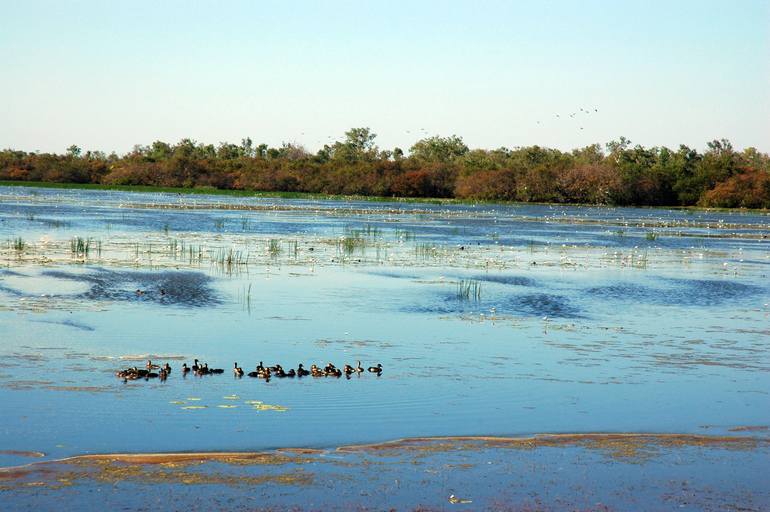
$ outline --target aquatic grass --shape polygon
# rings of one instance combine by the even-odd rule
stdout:
[[[658,235],[654,232],[650,231],[648,231],[645,236],[648,241],[654,241],[656,240]]]
[[[276,258],[281,252],[281,241],[277,239],[270,239],[268,242],[268,251],[271,257],[272,258]]]
[[[424,243],[416,243],[415,246],[415,255],[423,260],[439,258],[440,254],[439,249],[434,244]]]
[[[249,254],[242,251],[231,248],[219,248],[211,258],[211,262],[227,274],[230,275],[248,265]]]
[[[348,256],[352,255],[358,249],[363,255],[367,244],[365,239],[357,231],[350,234],[339,239],[337,245],[338,251],[343,253]]]
[[[26,249],[27,245],[25,241],[20,237],[16,237],[18,238],[13,239],[11,243],[12,248],[17,252],[22,252]]]
[[[477,302],[481,301],[481,296],[482,286],[480,281],[471,279],[469,280],[461,279],[457,285],[456,296],[458,300],[466,302],[470,301]]]
[[[97,256],[101,257],[102,248],[102,244],[101,240],[94,240],[90,238],[75,237],[70,240],[70,251],[72,257],[83,258],[89,258],[92,250],[96,250]]]

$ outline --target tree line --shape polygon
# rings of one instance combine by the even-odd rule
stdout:
[[[376,146],[376,135],[368,128],[354,128],[345,133],[344,140],[328,144],[316,153],[310,153],[301,145],[287,143],[275,148],[243,138],[240,144],[222,143],[215,146],[184,139],[175,144],[157,141],[147,146],[139,145],[123,156],[95,151],[85,152],[73,145],[63,154],[41,153],[9,150],[0,151],[0,180],[223,189],[396,197],[419,197],[538,202],[654,206],[692,206],[770,208],[770,156],[753,148],[736,151],[726,139],[710,141],[704,153],[680,144],[678,149],[636,146],[623,137],[602,147],[598,143],[567,152],[538,146],[492,149],[470,149],[459,136],[422,138],[405,153],[402,149],[382,150]]]

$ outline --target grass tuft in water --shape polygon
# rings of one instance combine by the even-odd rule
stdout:
[[[71,254],[73,257],[84,258],[89,258],[92,250],[95,250],[98,256],[101,256],[102,243],[99,239],[95,241],[91,238],[74,237],[70,241]]]
[[[482,286],[480,282],[476,280],[463,280],[458,281],[457,291],[456,295],[458,300],[463,301],[468,301],[479,302],[481,299],[481,292]]]
[[[272,258],[276,258],[280,254],[281,250],[281,241],[277,239],[270,239],[268,243],[268,252]]]

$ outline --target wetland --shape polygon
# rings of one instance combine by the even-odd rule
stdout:
[[[765,212],[507,204],[443,204],[258,197],[0,186],[0,396],[4,413],[0,435],[0,497],[20,509],[44,508],[62,498],[72,507],[88,502],[90,490],[104,490],[108,503],[142,508],[177,494],[184,505],[195,508],[203,496],[220,507],[376,510],[386,503],[397,509],[590,510],[762,510],[770,507],[770,491],[759,475],[768,470],[770,410],[770,215]],[[354,375],[349,379],[236,379],[229,370],[236,360],[247,373],[258,364],[357,363],[383,364],[383,375]],[[174,368],[166,381],[122,381],[113,375],[120,368],[143,365],[147,358]],[[197,358],[225,371],[224,375],[183,378],[179,368]]]

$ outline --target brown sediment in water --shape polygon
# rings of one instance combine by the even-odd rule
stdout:
[[[770,431],[770,426],[760,425],[754,426],[740,426],[734,427],[729,429],[730,432],[759,432]]]
[[[29,457],[40,458],[45,456],[45,454],[41,452],[35,451],[30,451],[8,450],[0,450],[0,455],[11,455],[16,456]]]
[[[378,453],[394,455],[405,452],[418,453],[432,453],[459,450],[474,450],[486,448],[525,449],[581,447],[605,452],[609,457],[631,461],[639,461],[650,458],[659,450],[667,448],[702,447],[720,449],[752,450],[761,445],[770,445],[770,439],[740,436],[712,436],[691,434],[641,433],[580,433],[578,434],[541,434],[525,437],[465,436],[408,438],[378,444],[344,446],[336,450],[344,452],[357,452]]]
[[[761,447],[770,446],[770,437],[718,436],[694,434],[664,433],[565,433],[561,434],[539,434],[521,437],[481,436],[413,437],[378,443],[340,446],[335,449],[301,448],[286,448],[257,452],[204,452],[91,454],[35,463],[20,467],[0,468],[0,475],[24,468],[31,469],[42,465],[55,464],[90,466],[102,466],[116,464],[127,466],[157,466],[176,467],[214,462],[235,465],[266,465],[271,466],[319,462],[326,459],[311,456],[332,453],[362,453],[376,455],[435,453],[462,450],[478,450],[492,448],[524,449],[577,447],[605,451],[614,457],[633,457],[639,455],[641,449],[652,449],[698,447],[720,449],[751,450]],[[764,431],[769,427],[736,427],[741,431]],[[33,454],[44,455],[38,452],[17,452]]]
[[[320,453],[320,450],[305,449],[296,449],[296,455],[288,456],[279,452],[290,452],[294,449],[283,449],[279,451],[251,452],[199,452],[177,453],[151,453],[129,454],[105,454],[83,455],[61,460],[60,462],[70,464],[89,463],[93,462],[102,463],[120,463],[141,465],[196,464],[207,462],[217,462],[238,465],[279,465],[293,463],[298,464],[310,461],[298,455],[303,455]]]
[[[143,484],[248,486],[269,485],[302,486],[315,484],[316,474],[306,469],[308,464],[321,470],[318,464],[363,468],[386,463],[381,457],[395,457],[396,463],[405,462],[419,463],[422,458],[462,451],[467,453],[488,450],[515,450],[528,451],[551,448],[596,450],[606,457],[626,463],[641,464],[667,450],[690,448],[749,451],[770,446],[770,437],[712,436],[692,434],[628,433],[583,433],[579,434],[541,434],[523,437],[467,436],[406,438],[382,443],[342,446],[335,449],[289,448],[259,452],[140,453],[132,454],[103,454],[85,455],[0,469],[0,489],[22,489],[32,486],[43,486],[49,489],[58,489],[85,481],[112,484],[128,481]],[[475,463],[471,461],[458,463],[447,460],[444,467],[455,469],[472,469]],[[220,465],[244,467],[238,472]],[[343,473],[333,477],[345,478]],[[345,454],[353,456],[341,459]]]

